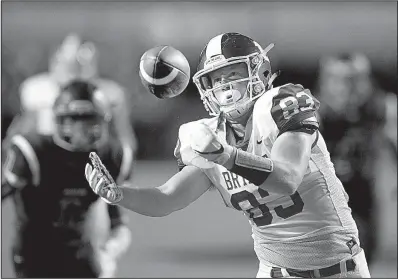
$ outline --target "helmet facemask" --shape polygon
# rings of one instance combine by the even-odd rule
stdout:
[[[198,89],[205,107],[210,115],[216,116],[223,112],[228,120],[235,120],[246,114],[252,107],[257,99],[268,90],[268,81],[270,77],[271,71],[269,60],[266,54],[266,50],[261,53],[256,52],[246,56],[233,57],[226,59],[222,57],[219,59],[210,59],[211,65],[205,65],[204,69],[200,70],[194,75],[193,80]],[[245,76],[225,82],[212,84],[218,72],[229,71],[233,72],[235,68],[240,70],[238,72],[242,73],[244,68]]]
[[[64,106],[54,107],[54,114],[56,126],[56,130],[54,134],[54,140],[63,148],[70,151],[77,151],[86,152],[98,149],[108,139],[109,131],[108,124],[110,120],[110,116],[108,114],[104,114],[93,105],[90,101],[82,100],[75,100]]]

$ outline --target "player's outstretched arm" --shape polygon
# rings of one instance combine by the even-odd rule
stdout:
[[[119,205],[144,215],[158,217],[168,215],[175,211],[182,209],[186,207],[197,199],[209,189],[210,185],[210,181],[204,173],[198,168],[191,166],[187,166],[173,176],[163,185],[153,188],[131,188],[128,186],[123,186],[121,187],[124,197],[121,201]]]
[[[173,212],[184,208],[200,197],[204,193],[209,189],[211,183],[207,176],[199,169],[192,166],[188,166],[183,169],[170,178],[166,183],[157,187],[137,187],[130,184],[126,184],[122,186],[108,185],[97,169],[92,167],[88,163],[86,166],[86,177],[92,189],[107,202],[116,204],[140,214],[153,217],[159,217],[168,215]],[[121,191],[120,199],[112,199],[117,196],[114,191]]]

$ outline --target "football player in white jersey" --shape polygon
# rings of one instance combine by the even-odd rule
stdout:
[[[69,34],[63,41],[55,53],[50,59],[48,72],[37,74],[25,80],[20,87],[21,114],[15,117],[7,132],[7,138],[11,138],[14,135],[23,132],[34,131],[42,135],[52,135],[56,126],[52,113],[52,106],[55,100],[60,93],[63,86],[72,80],[78,78],[92,82],[104,92],[111,102],[114,117],[110,126],[111,135],[120,139],[123,144],[126,156],[133,156],[137,147],[136,137],[129,118],[129,111],[124,88],[114,81],[98,77],[98,51],[94,43],[87,41],[83,41],[77,34]]]
[[[154,216],[164,216],[184,208],[197,199],[211,187],[215,187],[221,195],[226,206],[244,212],[251,225],[255,251],[260,262],[257,277],[370,277],[366,259],[358,239],[358,231],[347,202],[348,197],[336,175],[324,141],[318,130],[316,112],[320,103],[302,85],[288,84],[274,88],[271,83],[278,74],[271,74],[271,67],[267,53],[274,45],[262,49],[260,45],[248,37],[238,33],[224,33],[211,39],[202,52],[197,72],[193,78],[206,108],[212,117],[184,124],[180,127],[177,145],[174,153],[180,166],[180,171],[163,184],[154,188],[143,188],[130,185],[115,185],[102,166],[94,161],[94,167],[87,163],[85,173],[91,188],[107,202],[119,205],[143,215]]]

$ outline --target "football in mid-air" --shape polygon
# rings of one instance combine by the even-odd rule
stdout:
[[[174,97],[182,93],[186,88],[190,80],[190,67],[187,58],[179,50],[167,45],[160,46],[157,46],[146,51],[142,56],[140,62],[139,74],[142,83],[147,90],[158,98],[165,99]]]

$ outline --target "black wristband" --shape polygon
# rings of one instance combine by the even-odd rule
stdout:
[[[240,166],[239,166],[235,164],[234,165],[230,170],[232,172],[248,180],[257,186],[260,186],[268,177],[271,173],[271,172],[260,171],[258,170]]]
[[[243,177],[248,180],[252,183],[258,186],[262,184],[268,177],[273,170],[273,164],[272,160],[255,155],[241,150],[237,150],[236,155],[233,166],[230,170],[238,175]]]

